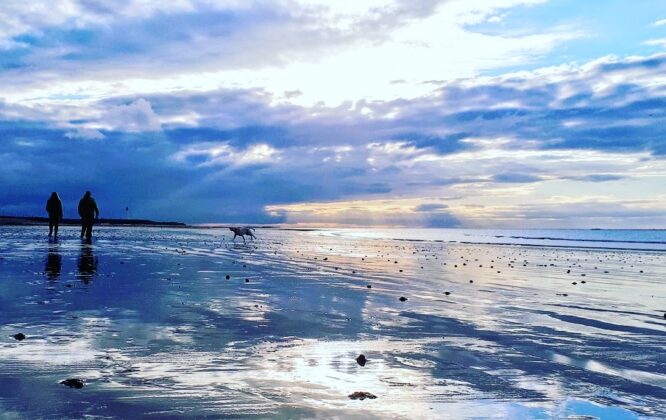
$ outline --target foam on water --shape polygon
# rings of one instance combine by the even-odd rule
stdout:
[[[65,227],[58,242],[48,242],[42,228],[2,227],[0,237],[0,416],[41,417],[111,416],[120,418],[201,416],[228,417],[447,418],[558,418],[577,415],[604,418],[666,417],[666,365],[662,346],[666,336],[665,253],[651,251],[509,246],[381,239],[382,232],[355,234],[258,230],[259,240],[247,245],[229,243],[230,235],[223,230],[101,228],[92,244],[80,243],[75,229]],[[57,382],[70,377],[84,378],[86,385],[80,390],[66,388]],[[353,391],[370,391],[377,399],[360,401],[347,398]],[[361,352],[369,359],[364,367],[354,360]],[[22,331],[28,338],[19,342],[11,336]]]

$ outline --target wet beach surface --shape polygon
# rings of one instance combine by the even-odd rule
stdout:
[[[0,227],[0,417],[34,418],[129,417],[184,417],[493,418],[558,418],[578,415],[605,418],[666,418],[666,252],[527,247],[323,236],[314,232],[257,230],[258,241],[230,243],[231,232],[220,230],[100,228],[91,244],[78,240],[78,229],[64,227],[58,241],[48,240],[43,227]],[[59,383],[71,377],[84,381],[80,390]],[[349,399],[354,392],[370,392],[376,399]],[[356,362],[362,353],[368,361]]]

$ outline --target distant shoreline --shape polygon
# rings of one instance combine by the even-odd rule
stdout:
[[[165,221],[167,222],[137,219],[122,219],[100,218],[97,222],[98,225],[106,226],[145,227],[169,227],[182,228],[191,227],[186,224],[181,222]],[[19,226],[43,225],[48,224],[49,219],[45,217],[15,216],[0,216],[0,225]],[[62,219],[59,225],[68,226],[79,226],[81,223],[79,219]]]
[[[309,228],[283,228],[270,225],[230,224],[190,225],[182,222],[168,221],[157,221],[142,219],[125,219],[99,218],[95,225],[104,226],[135,227],[161,227],[178,228],[201,229],[227,229],[234,226],[251,226],[255,228],[306,231],[313,231],[319,229]],[[33,226],[48,225],[49,221],[48,217],[26,216],[0,216],[0,226]],[[78,219],[64,218],[59,224],[63,226],[80,226],[82,222]]]

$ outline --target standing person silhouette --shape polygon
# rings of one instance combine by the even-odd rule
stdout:
[[[94,219],[99,217],[99,211],[95,200],[92,196],[90,191],[86,191],[78,206],[78,212],[81,218],[82,225],[81,238],[85,236],[88,240],[92,238],[92,230]]]
[[[62,219],[63,215],[62,203],[57,193],[53,191],[46,204],[46,210],[49,216],[49,232],[48,236],[51,237],[52,235],[57,236],[58,232],[59,224]]]

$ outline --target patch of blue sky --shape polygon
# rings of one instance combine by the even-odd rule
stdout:
[[[648,55],[665,51],[662,46],[645,44],[646,40],[666,37],[666,25],[659,26],[653,25],[656,21],[666,18],[666,1],[640,0],[629,2],[622,0],[606,0],[602,2],[571,0],[553,0],[543,4],[517,7],[501,11],[501,19],[468,26],[468,30],[491,35],[508,36],[520,36],[543,33],[553,28],[564,30],[580,31],[580,36],[556,46],[549,53],[533,59],[528,63],[486,70],[485,75],[497,75],[514,71],[529,70],[571,62],[583,63],[607,55],[622,57],[633,55]]]
[[[29,49],[22,47],[14,48],[10,50],[0,51],[0,70],[6,70],[19,69],[25,67],[24,58],[30,53]]]

